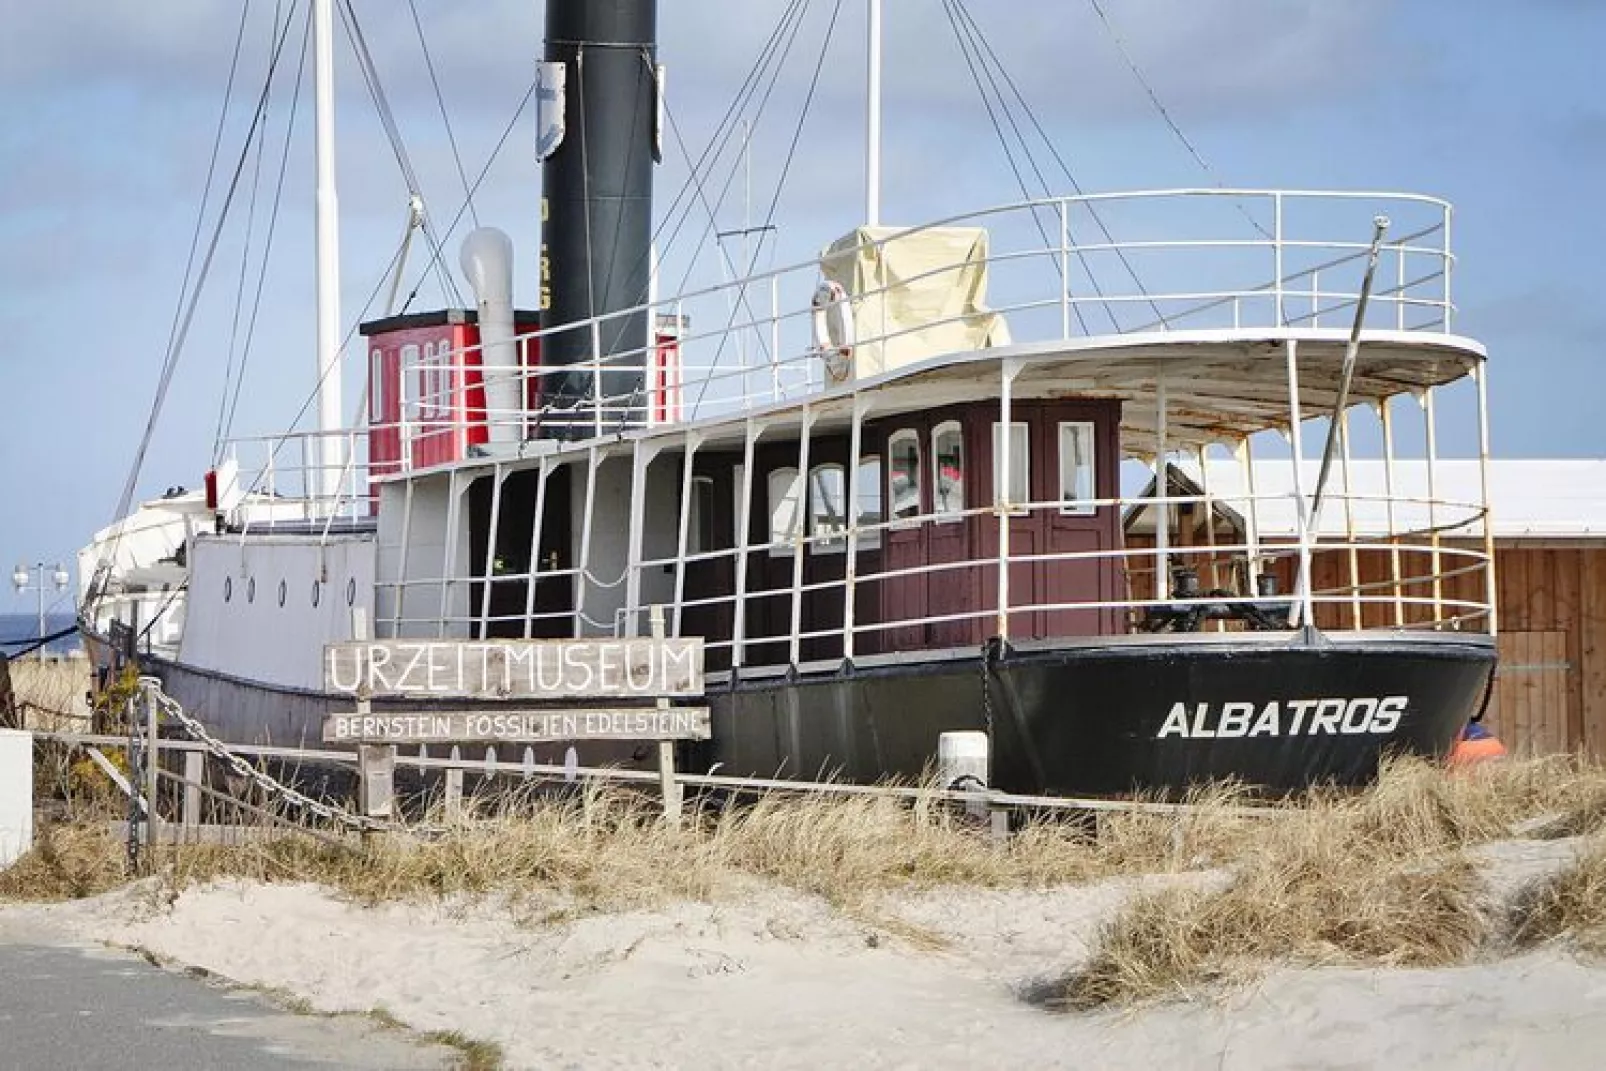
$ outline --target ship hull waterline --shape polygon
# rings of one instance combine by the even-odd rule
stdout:
[[[817,671],[715,678],[709,685],[712,739],[680,745],[683,770],[765,778],[867,782],[929,774],[942,732],[972,730],[990,733],[991,787],[1013,793],[1079,796],[1178,791],[1205,782],[1231,780],[1279,793],[1322,784],[1357,786],[1373,780],[1385,755],[1398,753],[1441,759],[1486,701],[1496,658],[1492,640],[1477,634],[1359,634],[1248,644],[1193,636],[1122,643],[1044,643],[892,660]],[[228,742],[321,748],[321,724],[326,715],[352,709],[350,696],[281,688],[146,657],[169,694]],[[585,742],[576,746],[580,766],[648,766],[650,748]],[[534,744],[536,763],[565,763],[568,745]],[[523,747],[498,749],[515,762]]]

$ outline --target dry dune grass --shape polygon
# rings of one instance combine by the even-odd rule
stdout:
[[[1513,909],[1510,921],[1512,940],[1519,947],[1531,946],[1569,936],[1585,951],[1598,955],[1606,955],[1606,840],[1596,839],[1581,853],[1575,863],[1551,879],[1537,883],[1520,896]]]
[[[1515,826],[1588,805],[1606,789],[1606,778],[1598,766],[1571,758],[1504,763],[1453,773],[1416,761],[1391,763],[1373,789],[1358,795],[1318,793],[1284,817],[1264,825],[1254,851],[1241,855],[1230,883],[1219,891],[1169,890],[1138,898],[1105,927],[1089,963],[1065,981],[1056,1003],[1079,1008],[1163,998],[1219,978],[1243,975],[1268,962],[1440,965],[1464,961],[1492,935],[1496,922],[1477,871],[1464,853],[1468,846],[1511,837]]]
[[[1088,965],[1062,987],[1062,1003],[1078,1006],[1156,997],[1269,960],[1433,964],[1464,960],[1496,927],[1466,848],[1514,836],[1513,829],[1598,825],[1606,771],[1579,759],[1517,760],[1453,773],[1423,762],[1390,763],[1373,789],[1360,793],[1312,791],[1273,817],[1251,817],[1238,808],[1246,793],[1231,785],[1193,792],[1186,812],[1114,812],[1071,818],[1035,817],[1005,840],[996,840],[960,811],[933,801],[775,793],[743,805],[702,804],[679,829],[664,825],[654,799],[637,793],[594,788],[562,797],[513,794],[433,833],[375,835],[336,846],[292,831],[226,846],[191,844],[160,849],[161,880],[172,890],[220,877],[322,883],[365,902],[433,896],[525,896],[563,912],[645,907],[676,898],[711,899],[740,895],[758,880],[806,891],[849,909],[863,909],[884,893],[949,886],[1048,887],[1126,875],[1225,869],[1231,876],[1213,891],[1174,889],[1134,900],[1106,929]],[[123,848],[100,824],[44,828],[36,850],[0,878],[0,898],[50,899],[89,895],[122,882]],[[1555,925],[1567,930],[1583,915],[1569,908]]]

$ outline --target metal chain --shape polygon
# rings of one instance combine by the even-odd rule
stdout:
[[[126,857],[129,874],[138,874],[140,870],[140,840],[139,823],[141,814],[139,788],[144,782],[143,773],[143,739],[135,713],[136,707],[134,698],[130,696],[126,701],[125,710],[129,731],[128,760],[128,774],[129,782]]]
[[[337,825],[356,830],[388,830],[397,828],[394,824],[358,815],[322,802],[297,791],[258,769],[214,737],[197,721],[186,713],[176,701],[164,693],[159,679],[142,677],[139,683],[146,693],[194,739],[205,746],[212,755],[227,765],[231,771],[247,779],[272,796],[299,810],[316,816]]]
[[[990,689],[991,665],[995,657],[996,650],[995,641],[990,639],[983,643],[981,651],[981,688],[982,710],[985,731],[988,738],[989,757],[993,747],[994,724]]]

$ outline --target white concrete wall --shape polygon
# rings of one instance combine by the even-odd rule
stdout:
[[[0,730],[0,869],[4,869],[32,847],[33,811],[32,734],[24,731]]]
[[[314,536],[263,535],[246,537],[200,535],[192,542],[187,621],[178,660],[192,667],[283,687],[321,690],[323,646],[351,638],[351,610],[356,606],[373,615],[375,541],[373,536],[332,536],[325,542]]]

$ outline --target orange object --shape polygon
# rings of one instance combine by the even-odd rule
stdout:
[[[1497,737],[1490,733],[1479,724],[1475,722],[1468,725],[1456,742],[1448,758],[1449,766],[1467,766],[1482,762],[1501,759],[1507,756],[1507,750]]]

